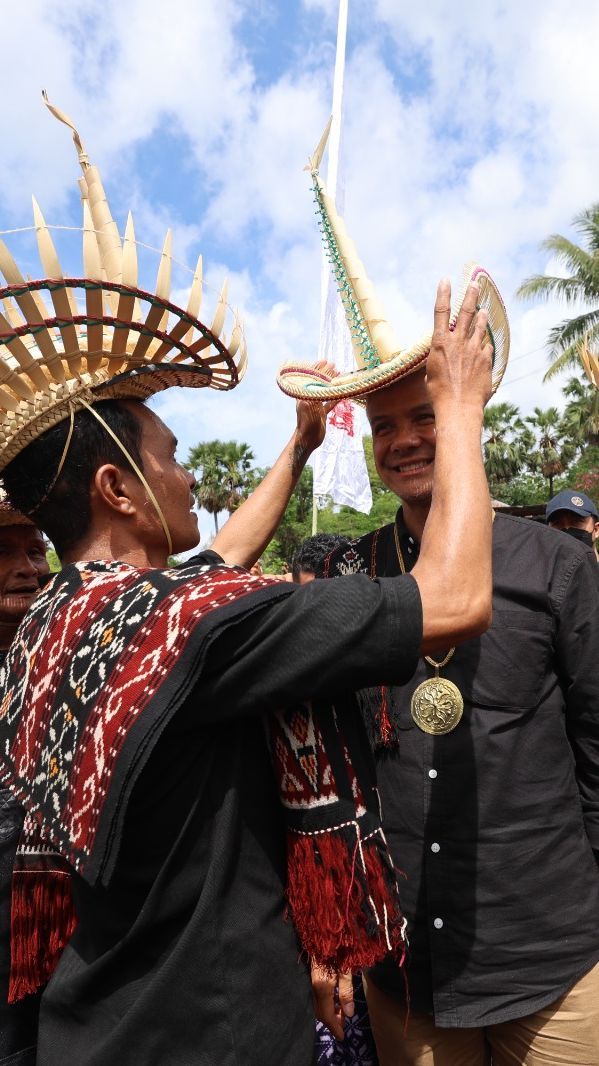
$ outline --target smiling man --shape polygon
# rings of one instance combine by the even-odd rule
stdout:
[[[367,998],[381,1066],[484,1066],[492,1054],[493,1066],[509,1066],[515,1061],[537,1066],[549,1061],[591,1066],[599,1061],[599,609],[597,569],[587,548],[532,521],[496,514],[493,531],[494,621],[487,633],[456,648],[443,644],[422,659],[408,685],[366,689],[359,697],[375,748],[385,830],[396,866],[406,874],[401,889],[410,946],[406,970],[410,1004],[407,1026],[404,975],[391,957],[367,973]],[[331,553],[319,574],[328,577],[363,572],[374,578],[408,573],[417,563],[431,499],[438,444],[433,410],[421,370],[365,397],[376,466],[383,483],[402,500],[395,522]],[[320,974],[315,981],[320,1017],[340,1033],[339,1012],[334,1010],[330,983]],[[465,487],[456,470],[453,490],[458,501]],[[443,534],[435,546],[440,563],[444,553]],[[343,978],[340,993],[352,994]]]

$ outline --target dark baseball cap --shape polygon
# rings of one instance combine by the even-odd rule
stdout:
[[[565,489],[555,495],[548,503],[546,507],[546,518],[549,519],[555,512],[562,511],[568,511],[582,518],[593,517],[599,520],[599,514],[595,505],[588,495],[580,491],[576,490]]]

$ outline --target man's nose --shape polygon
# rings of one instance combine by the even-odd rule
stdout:
[[[34,563],[26,552],[20,552],[15,562],[13,570],[15,575],[27,577],[38,576],[38,570]]]
[[[189,470],[187,472],[188,476],[188,480],[190,491],[194,492],[193,491],[197,485],[197,480],[193,472]]]
[[[415,427],[409,423],[405,423],[397,426],[395,428],[391,447],[393,451],[400,451],[417,446],[420,442],[420,437]]]

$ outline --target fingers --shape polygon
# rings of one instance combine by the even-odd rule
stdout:
[[[319,360],[314,365],[315,369],[316,369],[323,373],[331,379],[339,375],[339,371],[333,362],[325,360]]]
[[[315,1014],[318,1020],[325,1025],[336,1039],[340,1040],[344,1039],[344,1018],[353,1016],[354,1010],[353,988],[351,974],[344,974],[333,977],[328,976],[324,971],[312,963],[312,989]]]
[[[353,1017],[355,1008],[353,986],[353,982],[351,973],[345,973],[338,976],[338,998],[340,1007],[342,1012],[345,1017]]]
[[[448,278],[444,278],[439,281],[434,309],[434,316],[435,332],[439,329],[443,330],[449,328],[449,320],[451,305],[451,286]]]

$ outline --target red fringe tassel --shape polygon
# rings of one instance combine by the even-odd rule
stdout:
[[[389,715],[388,696],[388,690],[385,686],[381,686],[380,690],[381,696],[381,702],[379,718],[379,728],[381,740],[383,746],[389,746],[393,735],[393,732]]]
[[[56,967],[61,955],[77,924],[73,903],[70,874],[66,872],[43,870],[16,870],[13,874],[11,912],[11,969],[9,983],[8,1003],[13,1003],[36,991],[46,984]]]
[[[348,971],[356,972],[375,964],[391,951],[401,964],[404,954],[403,919],[392,871],[385,868],[385,860],[380,850],[384,845],[375,835],[359,845],[357,837],[353,846],[336,830],[315,835],[288,834],[288,897],[291,913],[303,948],[316,963],[331,974]]]

